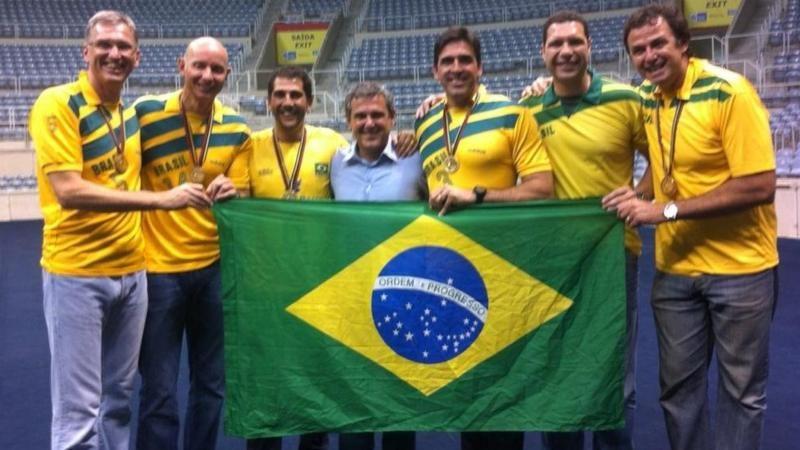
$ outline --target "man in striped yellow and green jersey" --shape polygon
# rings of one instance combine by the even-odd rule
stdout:
[[[140,160],[139,123],[132,110],[124,108],[120,93],[128,76],[138,64],[140,56],[135,24],[128,16],[117,11],[98,11],[88,22],[82,49],[86,70],[80,73],[76,81],[45,89],[32,107],[29,126],[36,153],[36,168],[44,226],[41,264],[44,308],[51,358],[52,448],[97,448],[101,443],[110,448],[126,448],[129,441],[130,394],[132,390],[146,308],[144,261],[140,209],[208,207],[207,197],[198,184],[188,184],[160,193],[140,191]]]
[[[551,166],[533,122],[523,108],[513,104],[506,97],[489,93],[480,83],[482,72],[479,38],[465,28],[450,28],[440,35],[434,47],[434,75],[445,90],[445,101],[434,107],[416,122],[415,129],[430,194],[429,201],[431,207],[443,214],[452,208],[476,203],[518,201],[550,197],[552,193]]]
[[[542,95],[523,98],[520,103],[529,109],[539,127],[539,134],[545,145],[553,168],[555,197],[561,199],[575,199],[601,197],[624,185],[632,186],[635,150],[647,151],[647,142],[641,118],[640,96],[632,87],[604,79],[588,68],[591,46],[588,24],[580,15],[570,12],[559,12],[549,17],[543,27],[542,56],[554,83]],[[625,229],[627,312],[626,361],[624,385],[625,426],[618,429],[595,431],[593,435],[595,448],[632,448],[633,414],[635,403],[635,351],[637,323],[637,258],[641,251],[641,241],[636,230],[630,226]],[[543,446],[548,449],[583,449],[583,433],[578,431],[567,432],[548,432],[542,434]]]
[[[480,83],[482,73],[480,39],[464,27],[453,27],[439,35],[434,47],[433,74],[445,90],[445,100],[416,121],[415,127],[424,171],[430,192],[429,203],[432,209],[442,214],[453,208],[486,202],[509,202],[548,198],[552,195],[552,179],[551,166],[533,121],[525,109],[513,103],[506,97],[489,93]],[[518,432],[462,433],[462,448],[487,448],[522,449],[524,436]]]
[[[222,304],[220,299],[219,247],[216,224],[209,210],[185,209],[171,212],[155,211],[145,213],[143,221],[149,302],[139,366],[142,377],[137,444],[140,449],[177,448],[179,427],[176,387],[184,329],[187,337],[191,378],[183,448],[202,448],[216,442],[224,391]],[[226,48],[216,39],[205,37],[192,41],[177,65],[185,80],[182,90],[163,95],[142,97],[134,104],[141,126],[142,166],[142,183],[148,189],[162,191],[189,181],[203,184],[210,199],[219,201],[248,192],[249,180],[247,164],[251,147],[250,132],[243,118],[216,99],[230,71]]]

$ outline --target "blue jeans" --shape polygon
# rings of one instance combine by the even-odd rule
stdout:
[[[149,303],[139,363],[139,368],[142,379],[137,438],[137,449],[169,450],[178,448],[179,418],[177,398],[177,383],[184,330],[186,335],[190,375],[190,386],[183,438],[185,449],[215,448],[216,444],[224,395],[223,318],[219,261],[205,268],[173,274],[147,274]]]
[[[92,448],[117,450],[129,448],[131,408],[130,402],[147,306],[145,273],[141,271],[129,275],[110,277],[77,277],[56,275],[43,270],[43,301],[51,358],[51,390],[52,410],[51,449]]]
[[[661,397],[660,403],[664,412],[669,440],[673,449],[712,449],[710,440],[709,409],[707,402],[707,374],[713,351],[717,352],[719,375],[714,448],[721,450],[758,449],[760,445],[766,399],[769,333],[776,298],[777,269],[771,269],[750,275],[705,275],[692,277],[655,272],[651,303],[655,317],[659,348]]]
[[[593,432],[593,450],[633,450],[633,436],[636,389],[635,385],[636,375],[636,343],[638,331],[638,306],[637,302],[638,280],[638,259],[636,255],[626,251],[626,270],[625,274],[626,282],[626,345],[624,391],[625,427],[618,429],[597,431]],[[543,432],[542,437],[542,444],[544,449],[551,450],[583,450],[584,432]]]

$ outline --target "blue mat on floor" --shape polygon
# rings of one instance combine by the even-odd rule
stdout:
[[[0,350],[0,449],[43,449],[49,447],[50,404],[49,399],[49,352],[42,309],[40,255],[42,222],[32,222],[0,222]],[[796,440],[800,433],[800,390],[795,385],[800,369],[800,307],[797,303],[800,290],[800,240],[781,239],[779,243],[781,262],[779,273],[780,293],[771,335],[771,353],[768,403],[763,444],[765,450],[792,450],[798,448]],[[639,315],[640,319],[637,385],[638,401],[636,419],[635,440],[638,448],[648,450],[669,449],[658,399],[657,353],[653,319],[648,300],[653,273],[652,230],[646,229],[643,234],[645,252],[640,261]],[[420,433],[417,439],[418,449],[455,450],[459,448],[458,435],[451,433]],[[217,448],[227,450],[245,448],[242,440],[221,435]],[[188,381],[185,360],[180,382],[181,404],[185,405]],[[525,450],[540,449],[538,433],[527,433]],[[284,441],[284,449],[296,449],[297,438],[289,438]],[[716,375],[712,372],[710,390],[712,400],[716,387]],[[334,436],[331,448],[338,449]]]

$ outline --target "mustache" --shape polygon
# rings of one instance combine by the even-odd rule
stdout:
[[[283,114],[287,114],[298,115],[302,113],[301,109],[296,107],[297,106],[283,106],[278,109],[278,113]]]

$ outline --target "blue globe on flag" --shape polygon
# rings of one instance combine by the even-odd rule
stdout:
[[[473,264],[462,255],[448,248],[431,246],[421,246],[408,249],[395,256],[384,266],[374,284],[372,294],[372,315],[375,327],[385,343],[400,356],[419,363],[430,364],[445,362],[461,354],[474,343],[484,326],[488,313],[488,296],[484,282]]]

